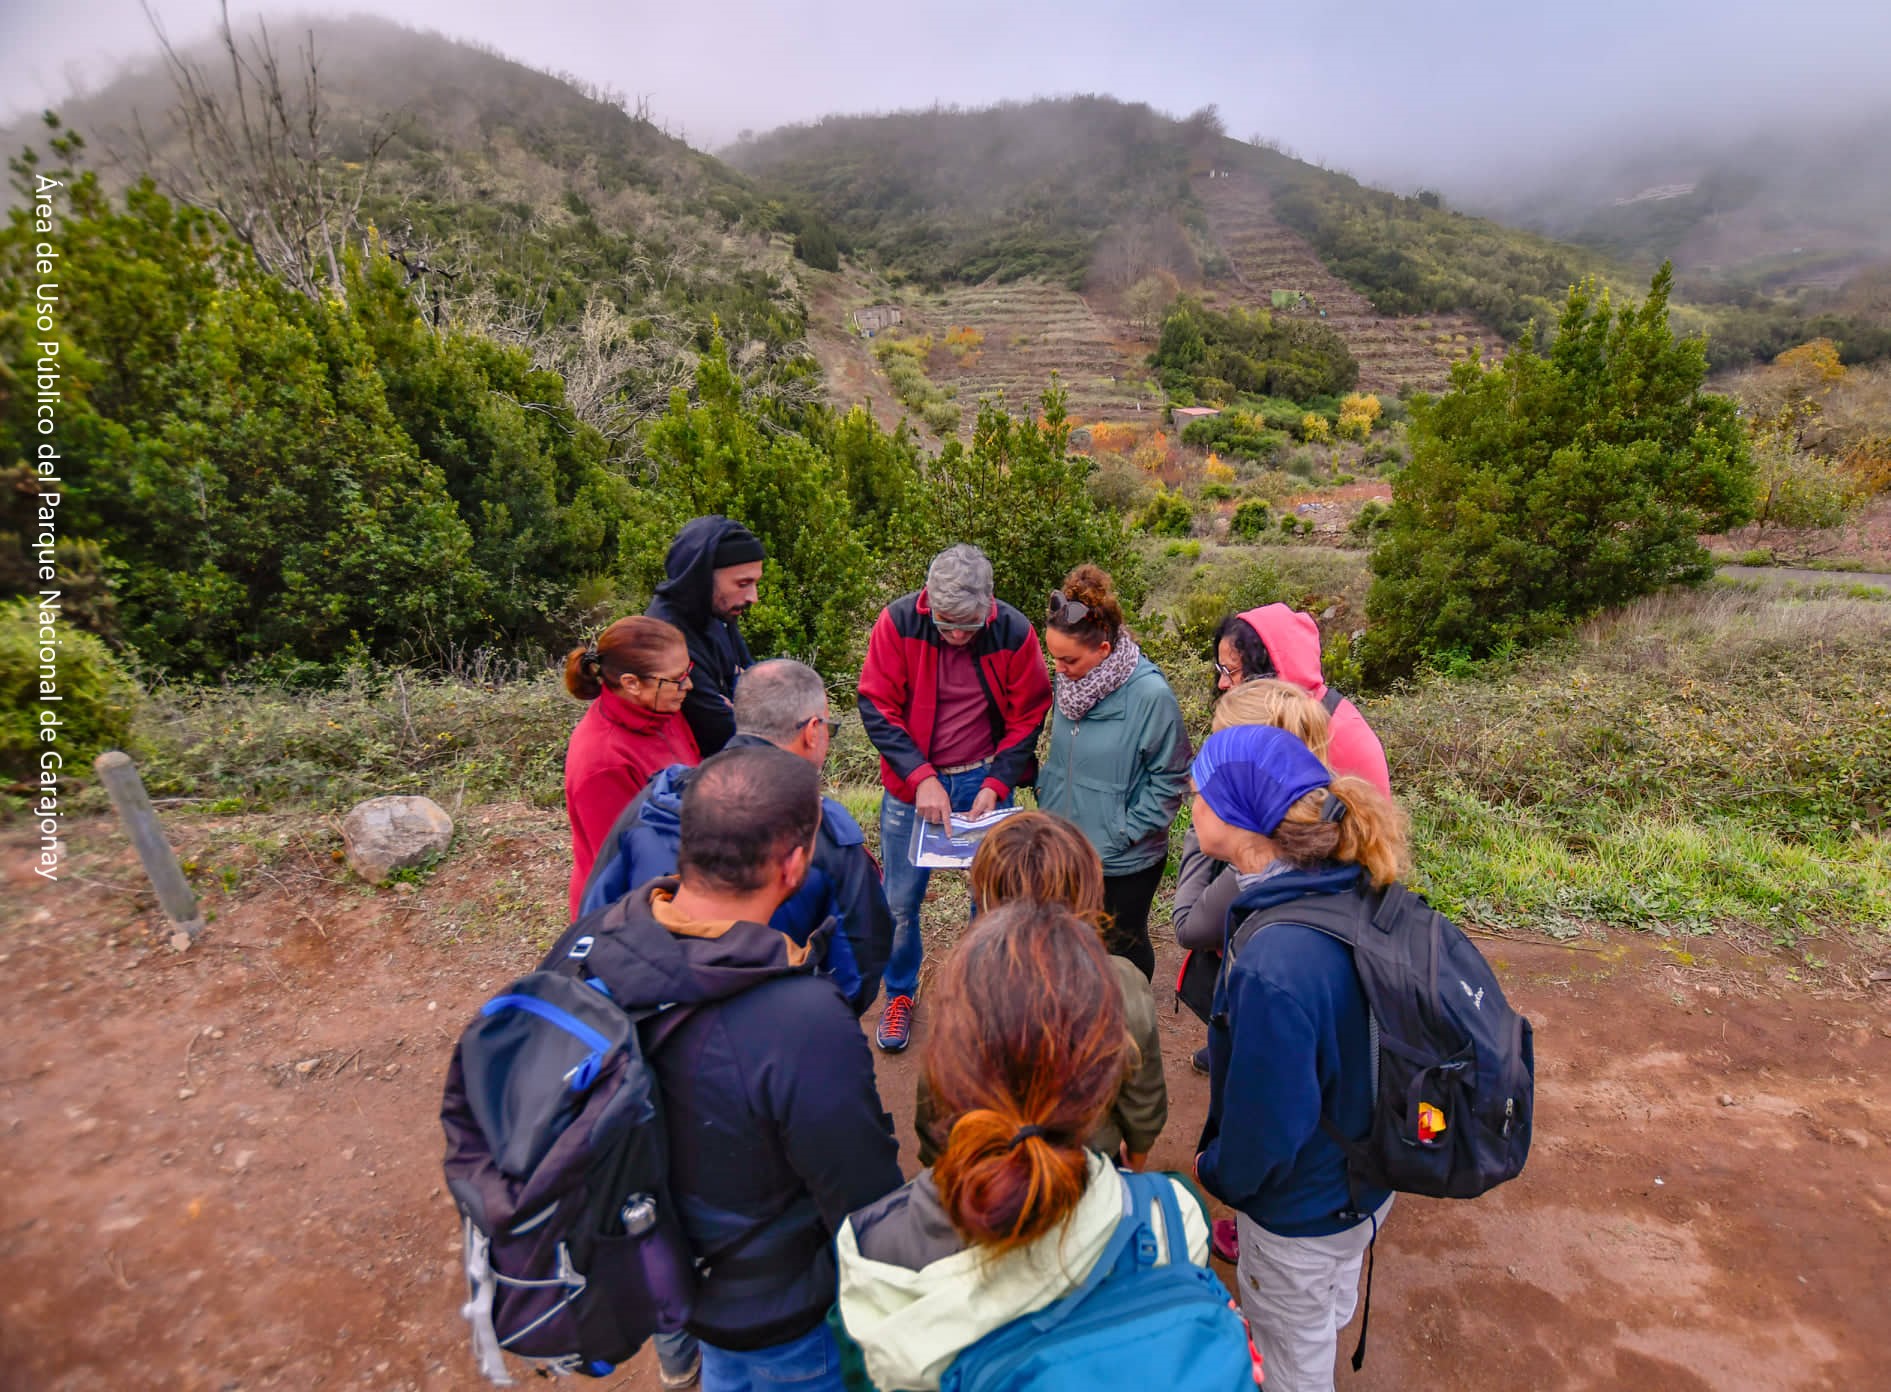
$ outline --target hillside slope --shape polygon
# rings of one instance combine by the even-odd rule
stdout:
[[[1480,348],[1486,361],[1502,355],[1503,339],[1465,315],[1393,316],[1378,311],[1366,297],[1328,270],[1307,240],[1282,224],[1274,213],[1272,196],[1264,180],[1244,171],[1230,177],[1198,178],[1192,184],[1207,214],[1209,227],[1226,255],[1232,284],[1220,285],[1212,299],[1268,307],[1276,290],[1305,295],[1307,307],[1284,312],[1319,315],[1320,321],[1338,332],[1360,364],[1360,387],[1366,391],[1404,393],[1416,390],[1438,391],[1445,385],[1450,363]]]

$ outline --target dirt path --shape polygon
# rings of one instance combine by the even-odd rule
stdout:
[[[562,896],[564,850],[555,814],[521,806],[473,810],[452,858],[415,894],[350,886],[321,852],[254,862],[229,854],[238,887],[207,900],[218,916],[198,948],[172,955],[134,887],[136,866],[105,822],[68,827],[78,881],[51,887],[26,871],[28,841],[17,831],[0,836],[7,890],[0,940],[0,1254],[0,1386],[10,1389],[474,1389],[457,1303],[455,1224],[439,1180],[438,1090],[446,1049],[477,1002],[534,961]],[[1489,948],[1509,989],[1538,1025],[1538,1145],[1526,1177],[1475,1204],[1400,1200],[1379,1252],[1369,1362],[1339,1384],[1359,1392],[1462,1385],[1460,1369],[1475,1366],[1479,1385],[1536,1389],[1806,1389],[1878,1386],[1891,1354],[1891,1123],[1891,1034],[1882,1000],[1828,998],[1775,979],[1772,964],[1734,958],[1686,965],[1636,942],[1592,953],[1506,942]],[[1173,1116],[1153,1160],[1185,1167],[1208,1098],[1186,1060],[1201,1036],[1191,1017],[1162,1013]],[[174,827],[182,851],[195,858],[259,840],[251,824]],[[881,1059],[882,1094],[901,1123],[908,1157],[914,1056]],[[647,1354],[604,1388],[655,1388]]]

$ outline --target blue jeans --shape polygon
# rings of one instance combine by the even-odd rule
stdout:
[[[843,1392],[839,1350],[832,1332],[824,1321],[799,1339],[761,1349],[739,1352],[720,1349],[706,1343],[702,1345],[701,1392],[761,1392],[774,1387],[791,1387],[816,1392]]]
[[[912,865],[910,844],[918,815],[912,803],[897,800],[891,793],[883,793],[879,825],[884,886],[894,925],[892,949],[884,976],[885,998],[915,994],[923,960],[924,942],[920,924],[921,909],[932,871]],[[969,811],[988,773],[989,764],[974,769],[940,777],[955,812]],[[1012,806],[1009,794],[997,805]]]
[[[666,1374],[678,1374],[689,1368],[695,1360],[698,1343],[697,1339],[685,1329],[672,1332],[654,1334],[652,1340],[657,1352],[661,1369]]]

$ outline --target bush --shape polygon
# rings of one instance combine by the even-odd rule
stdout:
[[[40,622],[42,611],[37,601],[23,598],[0,604],[0,714],[0,772],[17,781],[38,783],[41,752],[55,751],[61,760],[62,779],[89,775],[92,757],[126,742],[140,698],[139,688],[98,637],[75,628],[55,611],[46,611],[54,628],[57,705],[41,705]],[[41,740],[40,710],[57,710],[56,741]]]
[[[1300,521],[1293,513],[1283,513],[1279,519],[1279,529],[1284,536],[1291,537],[1297,534],[1300,526]]]
[[[1390,523],[1390,511],[1377,500],[1373,499],[1366,502],[1348,525],[1348,532],[1357,539],[1364,540]]]
[[[1119,513],[1129,513],[1143,505],[1151,490],[1150,478],[1131,461],[1119,455],[1110,454],[1095,461],[1086,486],[1090,497],[1099,505]]]
[[[1267,501],[1260,499],[1250,499],[1239,504],[1232,515],[1229,532],[1231,537],[1250,541],[1259,539],[1272,525],[1271,508]]]
[[[921,411],[921,417],[935,433],[943,436],[955,433],[961,424],[962,416],[961,408],[953,401],[938,399],[926,402]]]
[[[1788,432],[1769,429],[1756,433],[1753,442],[1758,498],[1755,520],[1762,533],[1768,526],[1788,528],[1827,528],[1837,526],[1863,501],[1855,477],[1835,460],[1797,448]]]
[[[1152,499],[1138,519],[1136,524],[1139,530],[1158,536],[1185,537],[1191,532],[1193,523],[1193,511],[1188,501],[1181,493],[1162,490]]]
[[[1705,393],[1706,354],[1701,340],[1675,340],[1666,315],[1672,268],[1662,267],[1644,304],[1615,310],[1591,281],[1571,288],[1554,344],[1545,357],[1523,342],[1495,369],[1465,362],[1453,368],[1450,391],[1413,409],[1414,459],[1395,481],[1392,524],[1373,556],[1369,664],[1377,677],[1409,673],[1432,655],[1457,651],[1481,658],[1505,646],[1533,642],[1599,610],[1678,581],[1699,582],[1712,574],[1712,559],[1697,539],[1746,520],[1753,508],[1753,463],[1732,401]]]
[[[1338,333],[1323,325],[1298,319],[1277,319],[1268,312],[1235,308],[1225,313],[1206,308],[1197,298],[1179,298],[1164,317],[1157,348],[1150,358],[1170,392],[1187,387],[1199,398],[1227,401],[1237,393],[1280,396],[1300,400],[1323,393],[1348,390],[1358,379],[1358,366]]]
[[[1204,484],[1199,491],[1199,496],[1202,501],[1209,502],[1218,502],[1230,500],[1236,496],[1236,492],[1232,485],[1216,482]]]
[[[1195,448],[1212,449],[1253,462],[1267,462],[1283,448],[1286,442],[1282,435],[1265,429],[1253,415],[1237,411],[1228,411],[1219,416],[1193,422],[1183,429],[1182,442]]]
[[[1035,616],[1049,593],[1079,562],[1093,562],[1111,573],[1127,607],[1139,603],[1146,590],[1136,555],[1119,515],[1097,503],[1089,490],[1090,461],[1068,453],[1067,397],[1060,387],[1042,394],[1038,419],[1015,419],[990,402],[981,403],[969,448],[956,438],[948,440],[927,471],[925,496],[935,512],[932,543],[917,557],[921,568],[935,551],[960,540],[980,546],[992,561],[997,596]]]
[[[1201,542],[1194,540],[1187,541],[1172,541],[1164,549],[1163,553],[1165,557],[1173,558],[1180,557],[1192,560],[1198,559],[1201,553]]]
[[[1330,442],[1332,433],[1328,420],[1322,415],[1308,411],[1301,416],[1297,429],[1297,437],[1305,442],[1322,444]]]

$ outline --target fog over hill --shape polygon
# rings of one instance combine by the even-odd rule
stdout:
[[[871,111],[1097,91],[1181,113],[1215,101],[1236,136],[1259,132],[1307,156],[1401,191],[1423,184],[1466,188],[1521,180],[1596,147],[1780,128],[1857,111],[1880,97],[1891,40],[1891,7],[1852,0],[1805,0],[1789,10],[1752,0],[1597,0],[1575,7],[1474,0],[1446,7],[1363,0],[1339,9],[1206,0],[1164,12],[1118,0],[1052,0],[1024,7],[984,0],[893,6],[861,0],[715,0],[692,6],[583,0],[529,7],[489,0],[369,0],[362,4],[267,0],[257,8],[279,24],[307,12],[337,15],[360,10],[486,42],[528,63],[650,97],[658,114],[700,147],[835,111]],[[140,0],[71,0],[59,6],[7,5],[0,14],[0,48],[13,56],[0,115],[61,100],[75,80],[98,87],[118,63],[151,50]],[[207,32],[217,13],[211,0],[151,0],[175,35]]]

